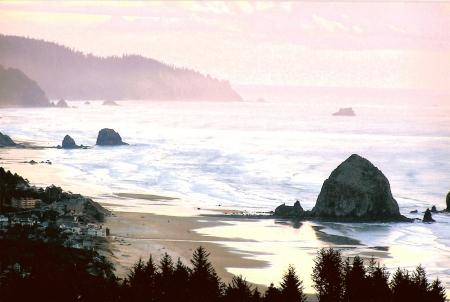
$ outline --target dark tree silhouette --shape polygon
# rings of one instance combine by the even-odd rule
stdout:
[[[192,266],[193,266],[191,275],[189,280],[189,284],[190,292],[192,295],[191,300],[201,302],[213,301],[222,295],[224,285],[221,283],[220,279],[216,273],[214,268],[208,259],[209,255],[201,245],[194,253],[191,262]]]
[[[368,300],[367,290],[367,286],[366,273],[364,266],[363,261],[359,256],[355,256],[353,260],[352,266],[349,259],[346,260],[344,266],[344,278],[345,286],[344,301],[349,302],[362,302]]]
[[[341,254],[339,250],[335,250],[331,248],[327,249],[323,248],[318,251],[318,253],[314,261],[312,279],[314,283],[313,287],[316,289],[319,301],[324,302],[337,302],[342,301],[344,292],[343,267],[343,262],[341,258]]]
[[[272,282],[265,293],[263,300],[265,302],[277,302],[280,300],[280,296],[281,294],[279,289],[275,287],[273,283]]]
[[[173,284],[172,280],[174,269],[173,261],[170,255],[166,252],[162,257],[159,264],[158,268],[158,272],[156,275],[156,291],[160,301],[171,301],[173,297]]]
[[[370,298],[369,301],[378,301],[380,302],[389,300],[391,297],[391,291],[389,287],[389,283],[388,281],[390,275],[385,266],[381,266],[380,263],[375,262],[374,258],[372,257],[369,262],[369,266],[366,270],[367,289],[367,294]]]
[[[445,289],[438,278],[436,278],[431,284],[429,287],[428,292],[428,302],[445,302],[446,300],[446,293]]]
[[[296,273],[294,266],[289,265],[288,270],[284,275],[282,281],[280,285],[281,299],[280,301],[287,302],[306,302],[306,296],[304,293],[304,289],[303,282],[299,278]]]
[[[252,300],[252,294],[251,285],[241,276],[234,276],[230,284],[226,287],[224,295],[223,300],[227,302],[248,302]]]

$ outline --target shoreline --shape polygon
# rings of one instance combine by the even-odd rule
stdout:
[[[358,254],[366,259],[373,257],[393,270],[398,265],[410,269],[412,265],[425,264],[432,258],[425,246],[422,253],[412,253],[411,246],[395,242],[395,245],[364,245],[351,233],[341,232],[337,236],[330,228],[330,224],[339,228],[340,222],[325,224],[321,221],[293,221],[248,215],[244,212],[226,208],[201,209],[189,204],[181,198],[143,193],[113,193],[109,188],[97,186],[88,186],[71,182],[70,178],[81,172],[63,165],[31,164],[23,162],[33,160],[42,161],[50,159],[53,152],[61,152],[56,149],[0,148],[1,166],[28,179],[32,185],[41,186],[58,185],[67,191],[71,191],[92,199],[111,212],[103,226],[111,229],[111,239],[99,241],[102,254],[111,259],[116,268],[116,275],[121,278],[125,277],[129,268],[141,257],[145,262],[151,253],[156,264],[160,261],[160,256],[167,252],[175,262],[180,258],[184,264],[190,265],[190,260],[195,249],[202,245],[210,255],[209,259],[223,282],[229,283],[234,275],[242,275],[249,283],[263,291],[268,287],[268,281],[278,285],[287,266],[286,259],[293,264],[305,286],[305,293],[312,294],[310,275],[312,268],[312,260],[320,247],[335,247],[344,251],[344,257],[352,257]],[[429,278],[437,276],[442,280],[447,275],[433,266]],[[408,259],[407,254],[418,256],[413,259]]]

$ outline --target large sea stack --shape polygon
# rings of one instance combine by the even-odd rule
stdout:
[[[109,129],[105,128],[99,131],[96,143],[98,145],[110,146],[117,145],[127,145],[127,143],[122,142],[122,139],[119,134],[112,129]]]
[[[370,221],[409,221],[409,219],[401,215],[396,201],[393,197],[390,188],[389,182],[382,172],[366,159],[358,155],[353,154],[333,171],[327,180],[325,180],[315,206],[310,213],[315,217],[331,220],[355,222]]]

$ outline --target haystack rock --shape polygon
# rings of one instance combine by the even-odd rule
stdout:
[[[353,154],[333,171],[327,180],[325,180],[315,206],[311,212],[312,216],[323,219],[337,220],[354,222],[367,221],[411,221],[400,214],[398,205],[391,192],[389,182],[382,172],[366,159],[358,155]]]
[[[354,116],[355,114],[352,108],[340,108],[339,111],[333,114],[335,116]]]
[[[301,203],[297,200],[294,205],[295,206],[287,206],[284,204],[281,205],[276,208],[274,214],[276,216],[284,218],[299,218],[303,216],[304,215],[304,211],[300,204]]]
[[[65,108],[69,108],[68,104],[67,103],[64,99],[60,99],[56,105],[56,107]]]
[[[99,145],[104,145],[108,146],[117,145],[129,145],[126,143],[122,142],[122,139],[119,134],[112,129],[109,129],[105,128],[101,130],[100,130],[98,135],[96,144]]]
[[[65,149],[71,149],[80,148],[75,142],[69,135],[66,135],[63,140],[62,143],[62,148]]]

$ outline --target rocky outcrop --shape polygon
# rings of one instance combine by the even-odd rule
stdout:
[[[339,111],[333,114],[335,116],[354,116],[355,114],[352,108],[340,108]]]
[[[304,215],[304,211],[300,204],[301,203],[297,200],[294,205],[295,206],[287,206],[284,204],[281,205],[276,208],[274,214],[275,216],[283,218],[300,218]]]
[[[64,99],[61,99],[57,102],[56,107],[63,108],[69,108],[69,107],[67,103]]]
[[[100,130],[98,135],[96,144],[99,145],[111,146],[116,145],[127,145],[126,143],[122,142],[122,139],[119,134],[112,129],[109,129],[105,128],[101,130]]]
[[[111,100],[106,100],[108,101],[104,101],[102,105],[111,106],[119,106],[116,102]]]
[[[327,180],[325,180],[315,206],[311,211],[311,215],[317,218],[330,220],[353,221],[408,221],[410,220],[400,214],[398,205],[391,192],[389,182],[382,172],[366,159],[358,155],[353,154],[333,171]]]
[[[18,145],[7,135],[3,135],[5,134],[0,133],[0,147],[10,147]]]
[[[421,221],[426,222],[435,222],[435,221],[432,217],[432,216],[431,212],[429,208],[427,208],[424,214],[423,220]]]
[[[63,140],[62,143],[62,148],[65,149],[73,149],[80,148],[80,146],[76,145],[75,141],[68,135],[66,135]]]

